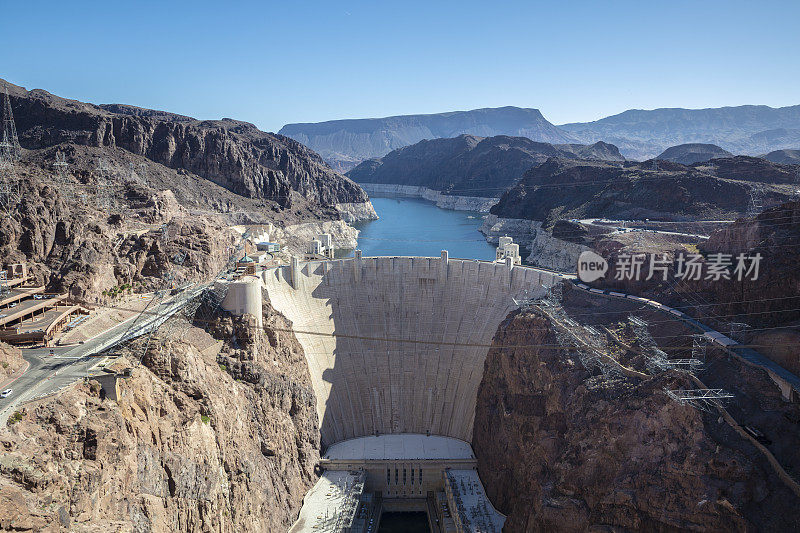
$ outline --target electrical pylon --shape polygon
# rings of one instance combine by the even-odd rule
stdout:
[[[2,158],[2,163],[13,165],[20,160],[21,154],[21,150],[14,121],[7,84],[4,89],[3,125],[2,142],[0,145],[0,158]]]

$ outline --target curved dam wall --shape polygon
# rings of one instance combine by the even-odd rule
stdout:
[[[482,377],[486,354],[499,324],[517,306],[511,298],[522,294],[539,295],[558,278],[550,273],[523,267],[469,260],[447,259],[445,252],[442,258],[400,257],[354,258],[320,262],[297,263],[264,271],[262,278],[270,303],[292,321],[295,333],[305,352],[316,396],[323,443],[327,445],[352,438],[376,434],[416,433],[448,436],[471,442],[477,391]]]

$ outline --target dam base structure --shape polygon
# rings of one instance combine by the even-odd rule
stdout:
[[[426,510],[431,526],[443,531],[500,531],[504,518],[490,505],[478,478],[471,444],[476,401],[486,356],[498,327],[522,297],[541,296],[560,279],[557,274],[513,264],[449,258],[446,251],[439,257],[362,257],[358,250],[354,258],[300,263],[269,269],[260,274],[265,292],[272,306],[292,321],[294,333],[304,349],[316,398],[323,448],[322,477],[305,498],[303,509],[292,531],[376,531],[381,510]]]

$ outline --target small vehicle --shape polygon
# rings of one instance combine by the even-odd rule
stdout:
[[[747,425],[743,427],[745,431],[758,441],[760,443],[765,446],[768,446],[772,444],[772,441],[767,437],[758,429],[752,426]]]
[[[42,300],[44,298],[43,295],[42,295],[37,294],[32,297],[36,300]]]
[[[12,394],[12,389],[8,388],[10,389],[6,389],[1,392],[0,393],[0,398],[5,398]]]

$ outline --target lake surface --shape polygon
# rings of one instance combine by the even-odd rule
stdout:
[[[478,230],[483,221],[483,215],[477,212],[455,211],[438,208],[434,203],[419,199],[407,198],[390,198],[370,197],[374,207],[380,219],[375,221],[364,222],[356,226],[361,232],[358,241],[363,256],[426,256],[439,257],[442,250],[448,250],[449,257],[488,260],[495,259],[495,247],[486,242],[483,236]]]

